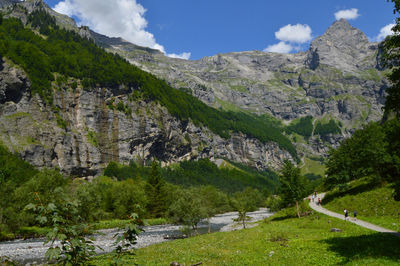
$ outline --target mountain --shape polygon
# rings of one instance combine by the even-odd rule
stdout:
[[[378,120],[382,114],[381,108],[384,101],[384,93],[387,83],[384,78],[384,70],[379,68],[379,44],[370,43],[362,32],[352,27],[344,20],[336,21],[324,35],[313,41],[309,51],[295,54],[278,54],[255,51],[224,54],[193,61],[168,58],[159,51],[134,45],[120,38],[112,38],[93,32],[87,27],[77,27],[73,20],[52,10],[40,0],[27,0],[14,5],[12,1],[0,0],[0,5],[5,18],[17,17],[26,25],[32,13],[38,18],[33,21],[50,20],[41,13],[31,12],[43,10],[55,18],[56,24],[62,28],[72,30],[88,41],[74,44],[89,50],[70,62],[62,59],[57,63],[50,62],[49,75],[54,76],[47,90],[43,90],[47,83],[39,84],[21,57],[11,60],[4,56],[0,63],[0,139],[6,146],[37,167],[57,167],[69,174],[80,176],[98,175],[110,161],[128,162],[133,159],[148,160],[155,158],[166,164],[190,159],[209,158],[213,160],[224,158],[264,169],[268,167],[277,169],[283,160],[325,155],[329,146],[336,145],[364,122]],[[174,90],[152,76],[129,66],[119,58],[110,58],[92,47],[91,41],[113,53],[117,53],[138,67],[169,83],[172,87],[185,89]],[[93,66],[87,58],[97,59],[91,52],[100,54],[106,63],[85,76],[85,71]],[[118,74],[111,66],[120,67],[136,80],[129,85],[118,80]],[[37,40],[41,44],[32,49],[45,57],[52,53],[43,49],[51,39]],[[187,92],[203,101],[205,105],[181,91]],[[303,124],[307,125],[307,132],[301,129]],[[67,47],[57,39],[57,45]],[[297,152],[289,141],[295,142]],[[70,63],[74,69],[66,68]]]
[[[131,50],[129,46],[122,43],[105,46],[107,50],[118,53],[127,58],[130,62],[168,82],[172,86],[177,88],[184,87],[190,88],[192,94],[212,107],[258,114],[269,114],[286,124],[295,123],[302,117],[313,116],[314,127],[319,122],[323,123],[331,119],[340,124],[342,133],[335,136],[318,136],[311,138],[306,146],[299,144],[306,149],[303,154],[325,155],[329,146],[334,145],[365,123],[381,119],[386,89],[389,85],[385,76],[386,72],[380,65],[380,56],[379,43],[370,42],[363,32],[353,27],[346,20],[342,19],[333,23],[324,34],[313,41],[308,51],[290,54],[267,53],[259,51],[252,51],[221,54],[196,60],[186,60],[169,58],[160,53],[146,51],[138,49]]]

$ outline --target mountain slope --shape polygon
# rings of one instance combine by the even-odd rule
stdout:
[[[116,72],[112,68],[95,69],[85,56],[77,57],[72,61],[58,60],[63,67],[51,70],[56,79],[47,88],[56,109],[47,106],[34,97],[29,99],[31,90],[42,90],[29,75],[6,60],[3,64],[3,84],[2,94],[4,106],[12,102],[17,105],[12,112],[4,112],[14,118],[17,111],[26,120],[24,113],[31,114],[33,105],[41,106],[50,114],[32,119],[43,123],[50,119],[62,126],[59,133],[52,124],[48,137],[41,136],[42,132],[30,131],[29,138],[36,140],[39,147],[33,147],[13,136],[21,129],[18,124],[10,134],[10,128],[5,128],[2,139],[29,160],[39,166],[57,166],[82,175],[89,169],[99,169],[112,160],[128,161],[137,157],[158,158],[166,164],[190,158],[210,158],[223,157],[262,168],[269,166],[276,168],[284,158],[296,158],[298,153],[306,162],[317,156],[325,156],[330,146],[335,146],[364,122],[380,120],[387,82],[379,63],[379,48],[377,43],[370,43],[362,32],[352,27],[344,20],[336,21],[324,34],[313,41],[309,51],[295,54],[278,54],[255,51],[232,53],[208,57],[194,61],[168,58],[159,51],[134,45],[120,38],[112,38],[96,33],[85,27],[77,27],[73,20],[52,10],[40,0],[28,0],[11,6],[10,1],[0,0],[5,17],[17,17],[25,23],[32,23],[28,18],[38,10],[44,10],[54,17],[58,27],[74,31],[89,42],[93,41],[108,51],[119,54],[141,68],[166,81],[175,88],[180,88],[220,111],[207,107],[181,91],[170,89],[167,85],[142,86],[144,81],[154,80],[153,76],[143,76],[130,85],[120,81],[112,82]],[[58,135],[64,131],[73,134],[66,140]],[[58,141],[63,143],[57,146],[70,152],[55,152]],[[76,71],[76,62],[86,62]],[[18,104],[21,100],[28,101],[21,108]],[[71,71],[65,70],[69,63]],[[290,142],[296,142],[296,149]],[[133,92],[139,88],[140,93]]]
[[[187,159],[223,157],[263,168],[278,166],[282,158],[296,158],[296,152],[289,140],[272,124],[262,117],[220,111],[209,107],[192,96],[170,87],[165,83],[131,65],[119,57],[105,52],[97,47],[92,41],[81,37],[74,33],[59,29],[54,20],[42,9],[37,9],[24,20],[35,27],[35,33],[24,27],[22,23],[15,19],[4,19],[0,28],[2,53],[5,57],[1,67],[2,84],[0,93],[3,97],[0,108],[0,121],[1,139],[9,148],[20,153],[22,157],[36,166],[57,167],[71,174],[79,176],[96,175],[110,161],[128,162],[133,159],[149,160],[155,158],[166,164]]]
[[[105,45],[106,49],[120,54],[134,64],[166,80],[174,87],[187,87],[191,89],[191,93],[209,105],[228,110],[241,111],[259,114],[269,114],[286,124],[291,122],[295,123],[300,117],[312,116],[314,127],[319,121],[325,123],[331,119],[341,126],[341,133],[328,136],[315,134],[304,146],[302,142],[297,144],[300,153],[308,156],[317,155],[326,155],[329,146],[336,146],[345,137],[349,136],[355,129],[368,122],[380,120],[382,116],[382,108],[385,101],[385,90],[389,85],[385,76],[386,71],[381,68],[380,59],[379,44],[369,42],[365,34],[350,25],[347,21],[342,19],[334,23],[324,34],[313,41],[308,51],[295,54],[282,54],[253,51],[222,54],[193,61],[169,58],[160,53],[146,51],[142,49],[136,49],[122,42]]]

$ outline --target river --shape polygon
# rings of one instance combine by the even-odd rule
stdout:
[[[44,238],[40,238],[38,239],[16,240],[4,242],[0,242],[0,257],[5,256],[19,263],[27,265],[35,265],[43,262],[45,254],[49,246],[44,244]],[[173,225],[169,225],[144,226],[144,231],[138,236],[136,248],[142,248],[150,245],[167,241],[171,241],[164,238],[166,236],[181,235],[181,226]],[[230,212],[214,216],[210,219],[211,229],[212,232],[223,231],[230,231],[243,228],[242,226],[234,221],[238,216],[237,212]],[[114,248],[114,235],[120,231],[117,229],[108,229],[104,230],[98,230],[103,234],[96,234],[95,237],[96,238],[95,245],[102,247],[103,251],[99,250],[96,252],[101,253],[106,253],[111,252]],[[262,208],[257,211],[246,214],[252,219],[248,221],[247,227],[254,226],[253,222],[262,220],[272,215],[266,208]],[[209,224],[205,222],[199,224],[199,233],[205,233],[208,231]]]

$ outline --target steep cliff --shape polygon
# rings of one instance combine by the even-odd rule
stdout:
[[[221,157],[263,168],[270,167],[277,167],[284,158],[291,158],[289,153],[281,150],[276,143],[263,144],[258,140],[234,133],[230,139],[224,139],[205,128],[198,127],[191,123],[185,123],[170,115],[166,109],[155,102],[139,101],[131,101],[126,94],[114,94],[110,88],[98,88],[93,91],[86,91],[79,86],[74,90],[70,88],[61,88],[54,84],[54,106],[45,105],[40,97],[31,95],[29,89],[29,81],[23,71],[3,61],[0,73],[1,95],[5,95],[0,106],[0,140],[7,146],[18,153],[27,161],[38,167],[57,167],[70,174],[77,176],[90,176],[98,174],[111,161],[128,162],[133,159],[150,160],[155,158],[166,164],[188,159],[205,158],[217,159]],[[116,109],[122,104],[129,112]],[[54,107],[60,110],[58,114],[54,112]]]

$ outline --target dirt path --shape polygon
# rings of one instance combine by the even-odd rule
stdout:
[[[370,223],[360,220],[359,219],[355,220],[349,217],[348,217],[347,221],[358,225],[374,231],[385,233],[390,233],[400,237],[400,233],[395,231],[390,230]],[[310,201],[309,206],[316,211],[325,214],[329,216],[339,218],[337,219],[345,220],[344,214],[341,214],[330,211],[317,204],[317,200],[315,200],[315,202]],[[323,199],[326,193],[322,193],[317,195],[316,199],[319,199],[317,198]]]

